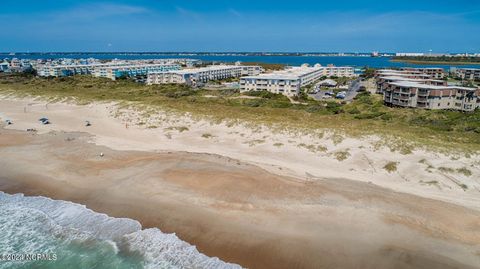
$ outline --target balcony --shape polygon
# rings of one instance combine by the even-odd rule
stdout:
[[[419,91],[418,94],[418,96],[428,96],[428,91]]]

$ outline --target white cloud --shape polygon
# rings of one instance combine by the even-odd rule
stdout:
[[[69,20],[74,19],[95,19],[105,17],[139,14],[148,12],[148,9],[140,6],[127,5],[110,3],[94,3],[96,4],[81,5],[68,10],[53,13],[51,15],[58,19],[65,19]]]

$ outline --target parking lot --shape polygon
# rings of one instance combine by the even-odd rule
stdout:
[[[345,96],[346,97],[341,100],[348,101],[352,101],[358,93],[359,90],[362,85],[362,82],[360,78],[358,78],[350,83],[348,89],[345,89]],[[308,94],[308,95],[316,100],[324,100],[333,99],[335,98],[335,94],[329,96],[328,93],[332,93],[334,92],[334,88],[322,89],[318,89],[318,88],[317,84],[313,89],[317,88],[318,92],[314,94]],[[336,89],[335,92],[338,92],[338,89]]]

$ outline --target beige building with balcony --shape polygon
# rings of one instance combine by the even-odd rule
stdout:
[[[300,92],[301,87],[308,85],[318,80],[323,76],[332,77],[330,76],[343,77],[355,77],[354,70],[352,67],[339,67],[331,65],[327,66],[321,66],[319,63],[311,67],[307,64],[303,64],[302,66],[293,67],[289,67],[285,69],[255,76],[250,76],[242,77],[240,81],[240,88],[242,92],[249,91],[260,91],[264,90],[269,92],[291,96],[297,96]]]
[[[384,91],[384,101],[385,105],[417,108],[432,109],[447,109],[465,111],[467,112],[472,111],[480,107],[480,89],[456,86],[441,86],[424,84],[411,81],[395,81],[388,84]]]
[[[299,67],[290,67],[284,70],[253,76],[246,76],[241,78],[240,85],[241,92],[250,91],[268,91],[274,93],[290,96],[295,96],[299,94],[301,87],[310,84],[324,76],[324,68],[318,64],[313,67],[307,65],[303,65]]]
[[[453,72],[456,78],[464,80],[475,80],[480,81],[480,69],[472,68],[456,68],[454,72]]]

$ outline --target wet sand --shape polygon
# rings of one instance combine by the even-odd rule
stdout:
[[[117,217],[126,217],[139,220],[145,228],[157,227],[166,232],[174,232],[182,239],[197,246],[202,253],[250,268],[480,268],[480,212],[454,204],[397,192],[368,183],[336,178],[309,181],[273,174],[259,167],[233,159],[211,154],[179,152],[157,152],[119,151],[88,143],[91,139],[88,134],[55,132],[39,135],[18,131],[0,129],[0,190],[10,193],[24,193],[28,195],[39,195],[80,203],[96,211]]]

